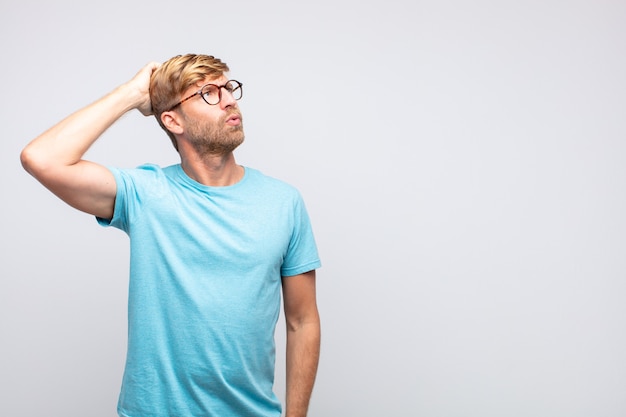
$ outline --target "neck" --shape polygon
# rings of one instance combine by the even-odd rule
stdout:
[[[185,173],[191,178],[199,183],[209,186],[228,186],[233,185],[241,180],[244,174],[244,169],[236,163],[233,153],[232,152],[222,155],[207,155],[201,156],[195,153],[188,155],[181,154],[181,166]]]

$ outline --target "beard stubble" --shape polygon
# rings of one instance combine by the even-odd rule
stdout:
[[[211,156],[224,155],[233,151],[244,141],[243,120],[239,110],[231,110],[219,119],[216,123],[206,120],[190,120],[185,117],[186,125],[186,138],[198,152],[201,155]],[[230,126],[225,123],[228,117],[236,114],[240,120],[239,126]]]

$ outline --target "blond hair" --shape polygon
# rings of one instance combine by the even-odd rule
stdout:
[[[176,56],[163,63],[152,75],[150,83],[150,96],[152,107],[152,111],[159,124],[169,136],[176,150],[178,150],[176,139],[173,133],[164,126],[161,120],[161,114],[169,110],[180,100],[183,93],[192,86],[196,85],[208,78],[218,78],[230,70],[228,65],[217,58],[207,55],[187,54]]]

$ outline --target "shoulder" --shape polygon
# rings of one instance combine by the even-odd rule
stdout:
[[[176,173],[176,166],[171,166],[163,168],[158,165],[149,163],[138,166],[135,168],[118,168],[110,167],[109,169],[113,174],[117,180],[139,182],[161,181],[174,176]]]
[[[134,168],[127,169],[113,168],[109,168],[115,178],[118,188],[118,199],[121,194],[125,194],[130,198],[138,198],[141,196],[159,196],[168,193],[171,188],[171,182],[176,181],[177,175],[176,165],[164,168],[154,164],[145,164]]]
[[[258,187],[268,192],[272,192],[275,195],[290,196],[293,198],[300,198],[299,190],[294,186],[284,181],[271,176],[267,175],[256,169],[245,167],[248,180],[254,187]]]

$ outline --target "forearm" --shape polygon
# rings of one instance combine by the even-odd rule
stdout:
[[[37,170],[42,170],[55,167],[70,166],[78,163],[89,148],[102,134],[107,129],[126,112],[138,105],[140,97],[131,86],[125,84],[117,88],[106,96],[69,116],[42,134],[30,143],[21,154],[24,166],[31,174],[35,175]]]
[[[286,380],[286,417],[302,417],[306,416],[311,395],[318,367],[320,347],[320,326],[319,317],[314,318],[316,319],[303,324],[297,328],[288,329],[287,333],[286,368],[287,373]]]

